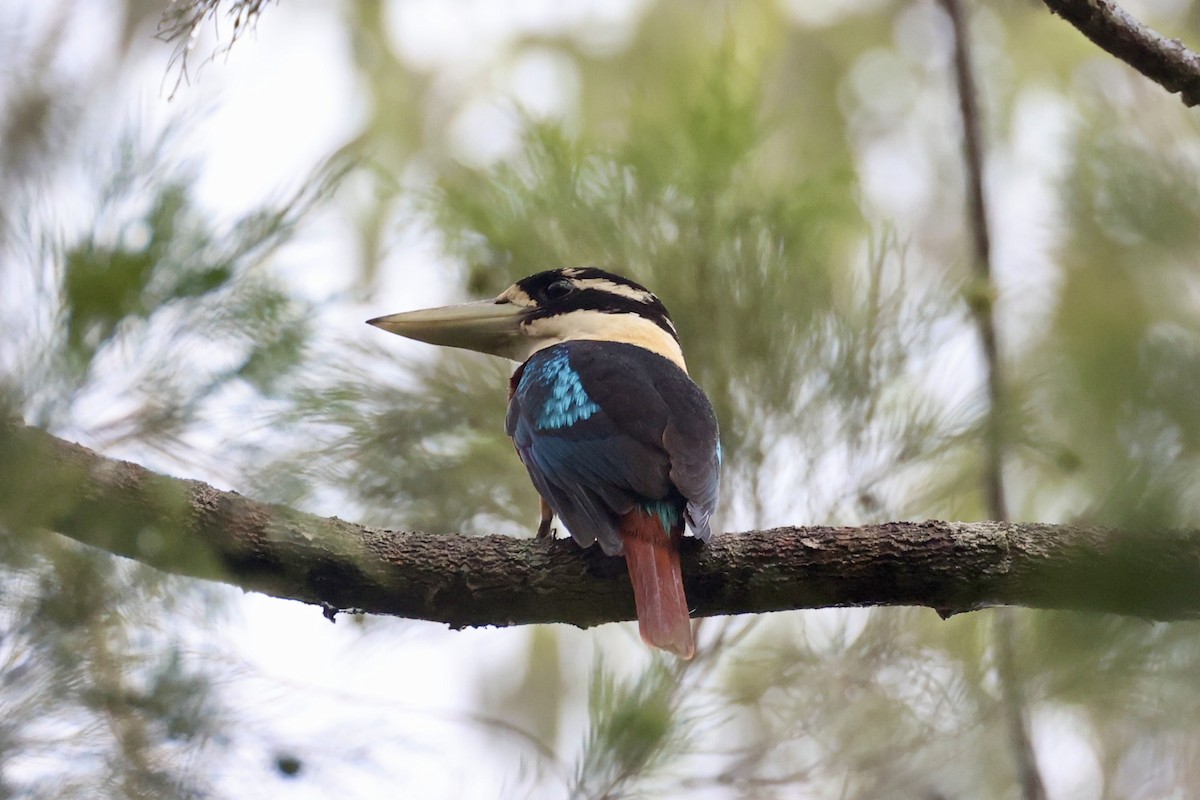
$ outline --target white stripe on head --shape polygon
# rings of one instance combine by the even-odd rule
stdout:
[[[648,290],[613,281],[606,278],[587,278],[581,279],[575,278],[574,283],[581,289],[593,289],[623,297],[647,305],[662,305],[658,297]],[[672,331],[676,331],[675,326],[668,314],[662,317]]]
[[[687,367],[678,341],[669,333],[652,321],[633,313],[614,314],[593,310],[578,310],[566,314],[530,320],[522,325],[522,332],[528,337],[530,347],[525,358],[541,349],[566,341],[585,340],[620,342],[642,347],[672,361],[686,373]]]
[[[644,303],[651,303],[658,299],[648,290],[640,289],[604,278],[586,278],[584,279],[574,279],[574,283],[581,289],[595,289]]]
[[[509,287],[496,298],[497,301],[505,301],[521,307],[531,308],[537,305],[530,295],[520,288],[518,284],[514,284]]]

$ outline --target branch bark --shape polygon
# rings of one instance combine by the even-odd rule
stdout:
[[[220,581],[277,597],[342,609],[444,622],[454,627],[560,622],[582,627],[634,618],[633,602],[623,559],[604,557],[596,547],[583,551],[570,540],[545,541],[493,535],[478,537],[380,530],[258,502],[202,483],[157,474],[137,465],[108,458],[34,428],[0,425],[0,527],[7,536],[48,530],[169,572]],[[684,555],[685,587],[698,617],[837,606],[912,605],[933,607],[944,615],[997,605],[1100,611],[1164,620],[1200,617],[1200,531],[1122,531],[1031,523],[963,523],[929,521],[888,523],[857,528],[790,527],[715,536],[707,547],[691,541]]]
[[[1046,6],[1074,26],[1092,42],[1173,93],[1179,93],[1185,105],[1191,107],[1200,104],[1200,54],[1186,47],[1178,39],[1168,39],[1140,22],[1111,0],[1044,0]]]

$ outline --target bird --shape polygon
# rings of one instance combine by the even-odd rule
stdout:
[[[703,543],[712,537],[712,518],[718,501],[721,452],[717,419],[709,399],[688,374],[676,327],[658,296],[631,279],[594,267],[549,269],[521,279],[492,299],[387,315],[368,320],[371,325],[406,338],[500,356],[519,363],[510,380],[505,428],[542,501],[538,537],[552,536],[552,520],[556,515],[581,548],[597,543],[608,556],[624,555],[632,585],[640,635],[647,644],[690,660],[696,650],[680,564],[680,542],[686,528]]]

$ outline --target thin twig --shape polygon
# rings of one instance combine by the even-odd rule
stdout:
[[[1003,479],[1004,439],[1002,427],[1003,415],[1003,391],[999,349],[993,311],[995,294],[992,274],[990,232],[984,189],[983,147],[976,88],[970,54],[969,37],[959,0],[941,0],[951,21],[955,40],[954,63],[963,139],[968,214],[967,221],[971,236],[972,267],[975,273],[974,287],[969,293],[968,300],[976,322],[985,363],[989,412],[986,424],[984,480],[988,512],[991,519],[1001,521],[1009,519]]]
[[[245,31],[253,29],[263,9],[271,0],[172,0],[159,21],[156,38],[175,46],[168,65],[168,73],[177,66],[179,71],[170,93],[172,98],[182,82],[188,80],[189,57],[206,22],[211,22],[215,30],[223,7],[230,26],[229,42],[219,47],[212,57],[229,49]]]

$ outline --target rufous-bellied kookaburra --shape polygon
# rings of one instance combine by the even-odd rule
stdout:
[[[582,547],[597,541],[607,555],[625,555],[633,587],[641,637],[649,644],[690,659],[695,649],[680,567],[679,543],[686,525],[701,541],[710,538],[710,521],[718,496],[720,453],[717,422],[708,399],[689,377],[674,324],[662,302],[642,285],[598,268],[543,271],[517,282],[494,299],[378,317],[369,323],[386,331],[433,344],[458,347],[505,357],[521,363],[511,378],[506,429],[543,502],[539,537],[550,534],[551,513],[556,514]]]

